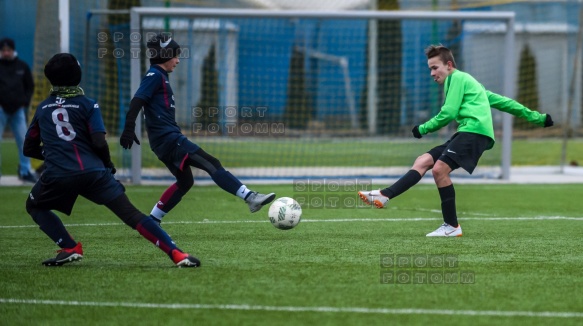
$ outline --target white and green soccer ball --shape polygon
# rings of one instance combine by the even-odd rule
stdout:
[[[275,227],[279,229],[286,230],[294,228],[300,222],[302,213],[302,209],[298,202],[292,198],[288,197],[282,197],[275,200],[271,205],[269,209],[268,215],[271,223]]]

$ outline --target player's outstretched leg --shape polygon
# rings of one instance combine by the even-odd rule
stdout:
[[[389,202],[389,198],[381,194],[380,190],[373,190],[371,191],[359,191],[358,194],[362,201],[368,205],[373,205],[378,208],[382,208],[386,206]]]
[[[275,193],[262,194],[249,189],[244,185],[234,176],[230,172],[221,168],[211,175],[212,179],[224,190],[241,198],[247,203],[252,214],[253,213],[259,211],[263,206],[268,204],[275,199]]]
[[[248,205],[251,212],[252,213],[259,211],[262,207],[268,204],[274,200],[276,195],[274,194],[276,193],[263,194],[256,192],[250,192],[245,200],[245,201]]]
[[[199,267],[201,264],[198,259],[179,249],[169,236],[152,217],[143,214],[133,206],[126,195],[123,193],[118,197],[105,205],[117,215],[125,224],[134,229],[141,235],[168,255],[171,260],[179,267]]]
[[[189,155],[187,163],[192,166],[206,171],[212,179],[219,187],[227,192],[237,196],[242,199],[248,204],[249,208],[252,213],[259,211],[263,206],[271,202],[275,199],[275,193],[263,194],[252,191],[245,186],[236,176],[232,175],[229,171],[225,170],[219,160],[206,152],[200,148],[197,151]]]
[[[141,221],[137,224],[136,229],[142,236],[154,244],[167,254],[178,267],[200,267],[200,260],[184,252],[178,248],[167,233],[161,228],[157,222],[149,216],[143,215]]]

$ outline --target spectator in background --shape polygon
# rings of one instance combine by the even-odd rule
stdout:
[[[17,171],[19,179],[26,182],[36,182],[37,178],[36,174],[32,171],[30,159],[23,154],[23,145],[24,139],[27,129],[27,120],[26,115],[28,107],[30,104],[34,88],[34,84],[31,72],[28,64],[18,58],[15,49],[15,41],[9,38],[4,38],[0,40],[0,143],[2,140],[5,128],[8,124],[9,125],[15,139],[19,154],[19,165]],[[1,165],[1,155],[0,157],[0,167]]]

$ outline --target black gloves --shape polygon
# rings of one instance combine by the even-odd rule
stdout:
[[[554,125],[554,123],[550,115],[550,114],[547,113],[546,116],[546,118],[544,122],[544,127],[547,128],[545,127],[550,127]]]
[[[418,139],[422,138],[422,136],[419,130],[419,125],[416,125],[412,130],[413,136]]]
[[[113,163],[114,162],[109,161],[109,162],[104,164],[107,169],[110,169],[112,175],[114,175],[116,173],[116,169]]]
[[[141,144],[140,143],[134,131],[129,129],[124,129],[121,136],[120,137],[120,145],[125,149],[131,149],[132,146],[135,141],[139,146]]]

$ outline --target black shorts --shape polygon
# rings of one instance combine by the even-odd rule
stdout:
[[[433,148],[427,152],[433,157],[433,161],[441,160],[448,164],[453,170],[461,167],[469,173],[472,174],[478,162],[484,151],[491,148],[493,140],[486,136],[480,134],[464,132],[458,132],[451,137],[448,141],[443,144]]]
[[[29,195],[29,197],[33,204],[34,208],[53,210],[57,210],[66,214],[70,215],[76,199],[80,195],[97,204],[101,205],[106,204],[115,199],[124,193],[125,189],[122,184],[117,181],[110,172],[105,170],[91,172],[70,176],[56,176],[46,172],[42,174],[41,178],[33,187]]]
[[[183,170],[186,161],[189,155],[194,153],[200,149],[200,147],[186,138],[184,138],[171,152],[158,159],[165,164],[172,174],[175,174],[175,172]]]

